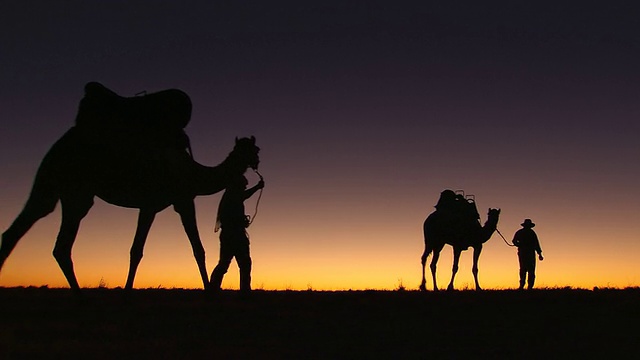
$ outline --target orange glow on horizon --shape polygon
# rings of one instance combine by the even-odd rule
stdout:
[[[408,289],[417,289],[421,279],[420,259],[423,249],[422,224],[437,199],[438,190],[447,186],[437,184],[426,190],[412,183],[384,185],[351,191],[341,188],[326,190],[326,197],[301,187],[291,187],[289,181],[273,175],[268,181],[256,221],[249,230],[253,262],[252,287],[270,290],[333,290],[396,289],[401,284]],[[500,207],[502,211],[498,227],[509,241],[525,217],[531,217],[538,225],[535,229],[541,240],[545,260],[538,263],[536,287],[634,287],[640,284],[636,255],[640,249],[637,242],[640,226],[632,221],[635,203],[620,207],[604,222],[600,221],[600,202],[569,194],[563,202],[556,201],[557,195],[534,196],[526,193],[526,202],[522,201],[522,188],[511,191],[478,189],[481,221],[485,222],[487,207]],[[82,223],[73,251],[74,269],[82,287],[97,287],[101,282],[112,288],[124,286],[129,264],[129,251],[135,230],[137,210],[119,208],[96,200],[96,205]],[[158,215],[149,235],[135,282],[135,288],[203,288],[190,246],[176,213],[168,208]],[[34,286],[67,287],[67,283],[51,253],[60,222],[60,209],[39,221],[20,242],[0,272],[0,286]],[[479,265],[480,286],[487,289],[514,289],[519,281],[516,250],[508,246],[495,234],[484,246]],[[212,232],[219,195],[197,199],[198,221],[202,241],[207,253],[207,268],[210,275],[217,262],[219,247],[217,235]],[[463,252],[455,284],[456,289],[474,288],[471,266],[472,249]],[[438,286],[445,289],[451,276],[452,249],[446,245],[438,263]],[[23,200],[12,199],[0,211],[0,226],[6,229],[19,211]],[[223,281],[223,288],[238,289],[238,271],[234,261]],[[246,202],[247,213],[254,214],[255,198]],[[427,289],[433,286],[427,263]],[[321,184],[310,183],[310,188],[321,188]],[[551,206],[558,208],[552,213],[545,210]],[[27,184],[21,190],[26,196]]]
[[[253,267],[253,288],[269,290],[361,290],[368,289],[393,290],[401,285],[408,289],[417,289],[421,278],[420,256],[423,250],[420,225],[404,231],[377,229],[362,231],[348,226],[322,229],[311,234],[293,227],[288,235],[286,230],[257,223],[251,231]],[[640,284],[632,254],[611,249],[610,253],[595,255],[575,248],[560,230],[555,230],[553,235],[546,229],[539,231],[545,257],[544,261],[538,263],[536,287],[632,287]],[[88,219],[85,225],[97,228],[81,230],[73,254],[76,274],[82,287],[98,287],[101,283],[111,288],[124,286],[128,268],[128,252],[135,225],[135,214],[125,209],[128,216],[120,217],[100,226]],[[138,271],[135,284],[135,288],[202,288],[202,284],[187,240],[174,213],[167,212],[162,215],[149,237],[143,260]],[[33,229],[22,241],[7,262],[0,277],[0,286],[32,286],[68,287],[51,253],[58,222],[53,216]],[[486,289],[508,289],[517,287],[517,257],[514,249],[507,247],[496,233],[485,246],[480,261],[480,284]],[[457,289],[475,288],[471,271],[472,249],[462,253],[455,285]],[[442,252],[438,266],[438,286],[445,289],[451,276],[452,250],[448,245]],[[207,256],[208,271],[212,272],[217,260],[217,239],[201,225]],[[222,288],[237,289],[239,280],[237,267],[234,262],[225,277]],[[572,233],[585,241],[598,234],[583,233]],[[427,289],[434,287],[427,262]],[[262,214],[264,222],[268,221],[270,215]],[[300,242],[301,236],[307,236],[308,242]]]

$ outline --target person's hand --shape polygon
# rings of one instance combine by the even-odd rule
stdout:
[[[264,188],[265,184],[264,180],[261,179],[258,183],[257,186],[258,189],[260,189]]]
[[[539,259],[540,261],[544,260],[544,256],[543,258],[542,254],[539,254]]]

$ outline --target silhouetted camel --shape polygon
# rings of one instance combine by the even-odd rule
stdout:
[[[429,215],[425,221],[423,227],[425,243],[425,250],[421,258],[422,266],[422,282],[419,289],[426,292],[425,265],[429,254],[433,253],[433,257],[430,265],[434,286],[434,290],[438,290],[436,278],[436,266],[441,251],[446,243],[453,247],[454,255],[451,280],[448,286],[447,290],[453,290],[454,286],[454,279],[458,269],[459,259],[462,251],[466,250],[470,247],[474,248],[473,257],[473,265],[472,270],[475,281],[476,290],[481,290],[478,280],[478,261],[483,245],[492,235],[496,229],[500,212],[500,209],[488,209],[488,218],[483,227],[477,220],[468,221],[464,224],[454,221],[453,223],[442,218],[437,211]]]
[[[205,289],[209,288],[204,251],[197,228],[194,201],[195,196],[213,194],[224,189],[228,181],[242,174],[249,168],[257,168],[259,161],[259,149],[255,144],[255,137],[236,139],[234,149],[222,163],[214,167],[207,167],[196,162],[187,151],[188,139],[168,145],[166,139],[175,135],[164,131],[162,136],[146,136],[144,129],[140,126],[128,136],[121,133],[131,130],[120,124],[97,129],[83,125],[80,118],[85,104],[81,103],[77,124],[69,130],[56,142],[45,156],[39,168],[29,197],[23,210],[3,234],[0,249],[0,269],[18,242],[36,221],[51,213],[60,200],[62,211],[62,219],[53,254],[72,289],[79,292],[79,287],[74,271],[71,253],[80,223],[92,206],[96,196],[113,205],[140,209],[137,227],[130,253],[130,266],[125,289],[132,289],[137,268],[141,260],[146,239],[156,214],[171,205],[179,215],[191,245]],[[108,114],[101,112],[92,121],[111,121],[108,116],[118,116],[128,110],[116,113],[113,106],[139,101],[133,98],[120,98],[110,93],[110,98],[102,105]],[[190,116],[191,104],[188,98],[179,105],[188,111],[185,116]],[[100,84],[90,82],[86,89]]]

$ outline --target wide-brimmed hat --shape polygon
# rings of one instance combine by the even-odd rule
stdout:
[[[535,222],[534,224],[531,219],[525,219],[521,226],[525,227],[529,227],[531,228],[535,226]]]

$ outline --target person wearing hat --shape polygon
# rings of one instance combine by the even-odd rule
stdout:
[[[534,285],[535,279],[536,256],[536,252],[540,261],[544,260],[537,235],[532,229],[535,225],[531,219],[527,219],[521,224],[522,228],[515,233],[512,241],[514,245],[518,247],[519,271],[520,282],[519,285],[519,289],[524,289],[525,280],[527,280],[528,289],[532,289]]]

